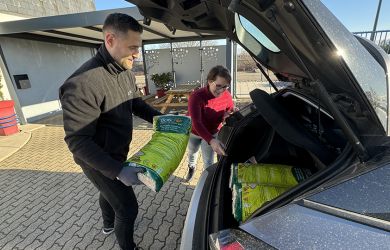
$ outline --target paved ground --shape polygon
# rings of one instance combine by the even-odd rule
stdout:
[[[27,144],[11,156],[0,162],[0,249],[119,249],[114,235],[105,236],[100,232],[102,223],[97,200],[98,196],[95,189],[81,172],[79,167],[75,165],[63,139],[64,134],[62,126],[48,126],[33,131],[30,139]],[[194,187],[200,175],[198,170],[192,183],[183,183],[182,179],[186,173],[186,156],[179,167],[160,192],[156,194],[145,187],[139,186],[135,188],[140,207],[138,216],[135,226],[135,242],[144,249],[178,249],[180,244],[181,231],[183,227],[186,214]],[[130,155],[134,153],[150,139],[152,132],[145,124],[138,123],[140,129],[135,130]],[[60,121],[57,116],[54,120]]]

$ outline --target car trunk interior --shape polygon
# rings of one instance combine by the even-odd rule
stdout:
[[[221,129],[219,138],[227,145],[227,156],[220,164],[220,185],[218,197],[222,213],[218,215],[218,229],[234,227],[240,225],[233,216],[232,205],[232,192],[230,188],[229,179],[231,172],[231,164],[236,163],[245,163],[251,158],[258,163],[277,164],[282,164],[307,169],[314,175],[328,166],[340,156],[348,143],[333,118],[323,109],[319,110],[315,100],[308,100],[302,95],[291,89],[285,89],[272,96],[262,91],[258,92],[257,95],[252,95],[253,103],[246,107],[226,121],[225,126]]]

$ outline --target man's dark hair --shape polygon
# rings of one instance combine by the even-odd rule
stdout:
[[[125,34],[130,30],[141,33],[143,32],[143,28],[137,21],[137,20],[130,16],[126,14],[120,13],[111,13],[113,14],[109,14],[105,20],[103,27],[103,32],[104,32],[109,29],[112,29],[113,32],[119,32]]]
[[[221,65],[216,65],[218,66],[213,67],[209,72],[207,76],[207,80],[210,81],[215,81],[217,77],[217,76],[221,77],[225,79],[230,83],[231,81],[231,76],[228,69]]]

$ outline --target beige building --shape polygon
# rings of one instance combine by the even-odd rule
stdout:
[[[35,17],[50,16],[67,14],[94,11],[96,10],[94,0],[2,0],[0,3],[0,22],[12,21],[17,20],[31,18]],[[0,67],[0,90],[3,94],[3,98],[6,100],[11,99],[10,95],[5,82],[2,72]]]
[[[67,14],[85,12],[92,11],[96,10],[94,0],[2,0],[0,3],[0,21],[8,21],[26,18],[48,16]]]

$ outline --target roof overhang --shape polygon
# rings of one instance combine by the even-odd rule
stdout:
[[[136,19],[145,28],[142,36],[144,44],[171,42],[194,40],[200,40],[216,39],[223,38],[207,33],[199,33],[187,31],[176,30],[161,23],[156,21],[144,19],[136,7],[129,8],[123,8],[89,12],[36,18],[5,22],[0,23],[0,36],[20,38],[49,42],[71,44],[90,47],[95,47],[100,45],[103,41],[102,28],[105,18],[111,13],[119,12],[128,14]]]

